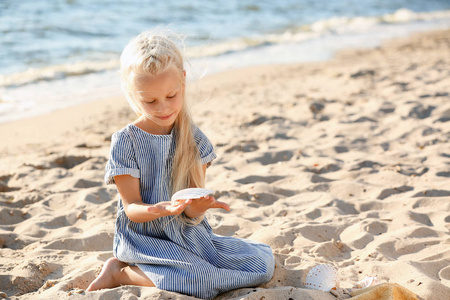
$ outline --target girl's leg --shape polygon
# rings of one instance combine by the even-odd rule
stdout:
[[[113,288],[118,287],[122,285],[133,285],[153,287],[155,286],[151,280],[136,266],[129,266],[125,263],[120,261],[113,257],[107,260],[103,267],[101,272],[97,278],[92,282],[86,290],[89,291],[93,291],[108,288]]]

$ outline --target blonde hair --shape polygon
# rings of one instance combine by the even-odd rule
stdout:
[[[122,53],[120,60],[120,68],[122,87],[127,100],[134,111],[139,115],[147,116],[137,95],[140,92],[136,90],[136,82],[150,75],[154,76],[162,73],[170,68],[175,68],[182,84],[184,92],[185,80],[184,61],[181,52],[177,46],[171,39],[182,41],[180,37],[167,30],[154,30],[143,32],[129,42]],[[182,189],[193,187],[199,187],[203,188],[205,179],[203,169],[200,160],[199,151],[194,138],[193,126],[193,122],[191,118],[185,96],[183,91],[183,103],[182,108],[175,121],[174,128],[176,146],[173,161],[170,188],[172,194]],[[202,217],[194,222],[196,224],[202,221]],[[187,223],[193,223],[186,219]]]

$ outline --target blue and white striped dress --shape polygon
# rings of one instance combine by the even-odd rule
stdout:
[[[234,289],[260,285],[270,280],[274,270],[274,261],[272,251],[268,245],[238,238],[215,235],[206,219],[196,226],[187,226],[172,216],[164,217],[145,223],[135,223],[126,216],[121,200],[119,198],[113,250],[114,256],[119,260],[139,267],[157,287],[164,290],[173,291],[200,298],[212,298],[220,293]],[[127,174],[140,179],[140,190],[143,202],[153,204],[163,201],[170,201],[169,185],[175,142],[173,129],[169,135],[154,135],[144,131],[133,124],[129,125],[115,133],[112,138],[110,158],[106,166],[105,180],[107,184],[114,184],[114,176]],[[194,135],[200,153],[202,165],[210,162],[216,157],[209,139],[196,127]]]

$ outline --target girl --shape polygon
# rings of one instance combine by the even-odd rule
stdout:
[[[185,99],[185,88],[186,74],[181,53],[175,44],[162,35],[154,35],[150,32],[144,32],[132,40],[122,52],[120,69],[123,89],[130,106],[141,117],[113,135],[109,160],[106,167],[105,180],[107,184],[116,184],[119,194],[118,211],[115,229],[113,257],[106,262],[100,274],[86,290],[90,291],[127,285],[152,286],[201,298],[211,298],[223,292],[241,287],[256,286],[266,282],[273,276],[274,264],[271,248],[264,244],[236,238],[215,235],[203,214],[210,208],[230,209],[228,205],[209,196],[172,203],[170,199],[172,194],[184,188],[204,186],[206,168],[216,156],[209,140],[191,121]]]

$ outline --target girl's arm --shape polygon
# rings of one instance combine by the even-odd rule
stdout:
[[[176,205],[169,202],[161,202],[154,205],[143,203],[140,192],[139,179],[128,175],[119,175],[114,177],[115,182],[119,193],[120,193],[125,212],[129,219],[134,222],[139,223],[151,221],[164,216],[175,215],[180,215],[193,200],[178,201]]]
[[[230,211],[230,209],[229,205],[223,202],[218,201],[212,196],[207,196],[197,199],[193,199],[191,204],[187,206],[185,210],[184,211],[185,215],[190,218],[197,218],[203,215],[208,209],[213,208],[221,208]],[[206,174],[207,164],[203,164],[203,169],[204,175]]]

